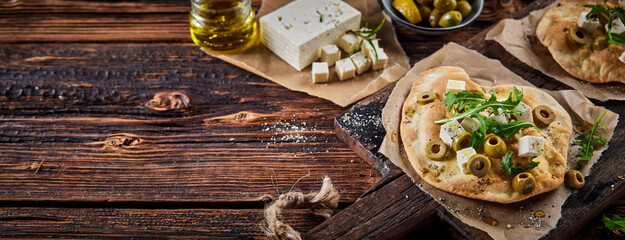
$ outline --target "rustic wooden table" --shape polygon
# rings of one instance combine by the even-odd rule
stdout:
[[[319,188],[322,176],[328,175],[342,192],[338,212],[351,205],[381,179],[381,175],[360,158],[335,135],[334,118],[347,109],[303,93],[290,91],[272,82],[205,54],[192,43],[188,31],[189,1],[141,0],[131,1],[0,0],[0,238],[36,238],[40,237],[85,238],[260,238],[263,205],[290,189],[308,192]],[[398,37],[413,64],[451,41],[462,43],[498,21],[522,9],[530,2],[514,1],[506,5],[489,0],[480,18],[464,31],[440,37],[424,37],[397,26]],[[306,210],[288,210],[284,220],[300,232],[306,232],[325,221]],[[444,238],[462,237],[436,218],[408,234]],[[578,238],[587,239],[619,237],[602,226],[597,218],[578,233]],[[606,211],[610,214],[625,214],[625,202],[620,201]],[[389,230],[381,229],[366,229],[371,232]]]

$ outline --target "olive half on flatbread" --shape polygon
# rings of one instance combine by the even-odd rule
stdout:
[[[555,4],[548,9],[536,28],[536,36],[543,45],[546,46],[556,62],[566,71],[575,77],[588,82],[596,83],[620,82],[625,83],[625,64],[619,60],[620,55],[625,51],[625,46],[614,44],[609,44],[608,47],[602,50],[593,50],[592,47],[593,40],[600,36],[605,36],[605,31],[600,29],[590,32],[585,32],[584,37],[588,38],[588,42],[582,45],[573,43],[567,39],[568,30],[576,26],[581,13],[590,11],[590,8],[585,8],[584,5],[594,5],[604,2],[587,0],[582,1],[568,0],[564,0]],[[616,0],[610,0],[611,3],[618,4]]]
[[[423,180],[439,189],[465,197],[501,203],[510,203],[520,201],[544,192],[551,191],[563,183],[567,162],[567,152],[572,131],[572,124],[569,114],[548,94],[538,89],[531,87],[516,87],[524,93],[522,101],[533,109],[538,105],[546,105],[552,108],[556,119],[547,126],[539,127],[540,131],[531,127],[519,131],[525,136],[530,135],[544,138],[544,153],[533,160],[541,163],[529,172],[536,180],[535,188],[530,193],[522,194],[515,191],[511,185],[514,176],[504,172],[500,164],[501,158],[488,157],[491,163],[491,167],[484,177],[478,177],[472,174],[462,173],[456,159],[456,153],[450,148],[444,158],[439,160],[434,160],[428,157],[426,151],[426,146],[431,139],[441,139],[439,133],[442,126],[433,121],[453,116],[444,104],[446,89],[448,80],[460,80],[466,83],[466,90],[472,91],[477,90],[489,97],[492,88],[498,97],[507,97],[513,90],[513,85],[504,85],[492,87],[485,87],[473,82],[462,68],[445,66],[430,69],[420,74],[411,87],[411,91],[404,103],[402,111],[402,119],[400,127],[400,135],[406,153],[411,164]],[[514,151],[512,161],[525,167],[529,165],[530,158],[518,156],[518,140],[505,140],[508,151]],[[430,91],[436,94],[435,100],[425,104],[417,102],[417,96],[424,91]],[[477,149],[477,153],[486,155],[483,148]]]

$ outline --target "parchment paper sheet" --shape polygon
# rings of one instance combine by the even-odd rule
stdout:
[[[592,84],[578,79],[572,76],[557,64],[548,50],[535,37],[536,28],[542,17],[549,7],[534,11],[527,16],[519,20],[507,19],[501,21],[487,33],[486,39],[496,41],[507,51],[524,63],[565,84],[581,92],[587,97],[602,101],[611,100],[625,100],[625,84],[620,83]]]
[[[561,207],[571,192],[570,188],[563,185],[553,191],[539,195],[521,202],[510,204],[501,204],[471,199],[452,194],[436,189],[422,180],[411,165],[403,149],[399,129],[402,105],[410,90],[412,84],[420,73],[430,68],[440,66],[455,66],[464,68],[472,79],[482,85],[489,86],[505,84],[513,84],[519,86],[533,86],[504,67],[499,61],[489,59],[478,53],[453,43],[449,43],[437,52],[419,62],[397,83],[386,104],[382,114],[382,121],[387,133],[380,149],[391,161],[406,172],[420,188],[446,207],[448,211],[466,223],[486,232],[495,239],[537,239],[547,233],[550,229],[554,228],[560,216]],[[579,92],[574,90],[549,92],[570,114],[574,125],[581,125],[584,121],[593,122],[603,112],[604,108],[595,106]],[[607,138],[611,138],[614,128],[618,121],[618,115],[608,110],[602,121],[608,125],[610,130],[602,129],[602,133]],[[578,158],[573,156],[578,152],[579,147],[571,146],[568,155],[568,169],[575,168]],[[498,226],[492,226],[483,222],[483,217],[492,217],[498,220]],[[581,172],[588,176],[590,167],[600,156],[596,152],[593,159]],[[543,218],[532,217],[536,211],[543,211],[547,216]],[[397,141],[393,143],[393,133],[397,134]],[[606,150],[608,145],[599,148],[599,152]],[[509,223],[511,228],[506,228]]]
[[[390,58],[385,70],[369,71],[349,80],[339,81],[333,67],[330,68],[330,82],[322,84],[312,84],[311,65],[299,72],[289,65],[259,42],[256,46],[242,53],[227,55],[207,52],[211,55],[277,83],[289,89],[308,93],[308,94],[329,100],[341,106],[346,106],[359,100],[379,90],[403,77],[409,68],[408,58],[398,42],[390,18],[384,14],[376,0],[346,0],[344,1],[362,12],[361,26],[365,25],[376,27],[385,17],[386,21],[380,32],[376,35],[380,40],[380,46]],[[265,0],[259,10],[257,18],[267,14],[291,2],[290,0]],[[345,58],[345,52],[341,58]]]

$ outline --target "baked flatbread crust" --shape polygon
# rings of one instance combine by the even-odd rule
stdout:
[[[625,50],[625,46],[613,44],[609,44],[608,48],[596,51],[592,51],[592,41],[582,46],[578,46],[572,43],[567,39],[568,29],[577,25],[577,20],[582,12],[588,12],[591,10],[582,5],[603,3],[603,0],[599,1],[587,0],[564,0],[549,8],[539,23],[536,29],[536,36],[541,43],[548,48],[554,59],[561,67],[575,77],[588,82],[595,83],[620,82],[625,83],[625,64],[618,59]],[[606,35],[603,31],[598,30],[590,34],[594,40],[599,35]],[[617,0],[611,0],[607,1],[618,5]]]
[[[541,162],[538,166],[530,171],[536,181],[535,189],[529,194],[519,194],[512,189],[511,182],[514,176],[506,174],[500,166],[501,158],[490,158],[491,168],[486,176],[479,178],[471,174],[463,174],[457,164],[455,152],[450,148],[445,159],[437,161],[427,158],[425,152],[425,147],[430,139],[440,139],[439,134],[441,124],[434,124],[435,120],[452,116],[443,103],[445,97],[447,80],[451,79],[465,81],[467,90],[480,90],[490,96],[491,87],[483,87],[472,81],[463,69],[456,67],[438,67],[423,72],[413,84],[410,93],[404,103],[402,111],[402,120],[400,126],[400,134],[403,145],[411,164],[423,180],[439,189],[465,197],[501,203],[510,203],[520,201],[544,192],[552,190],[562,184],[566,169],[567,161],[566,157],[572,132],[572,124],[569,114],[548,94],[538,89],[531,87],[516,87],[524,92],[524,97],[522,101],[532,108],[541,104],[548,105],[555,111],[555,120],[549,126],[541,128],[540,132],[531,127],[522,130],[523,135],[543,136],[545,147],[544,154],[533,160]],[[527,167],[530,159],[518,157],[518,144],[516,140],[506,140],[508,150],[514,151],[512,160]],[[419,104],[416,100],[418,94],[425,91],[433,91],[438,96],[435,101],[425,104]],[[500,98],[508,95],[513,89],[513,85],[503,85],[492,88]],[[481,148],[476,152],[484,154]]]

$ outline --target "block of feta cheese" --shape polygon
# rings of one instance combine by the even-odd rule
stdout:
[[[353,63],[350,58],[346,58],[340,60],[335,63],[335,69],[340,81],[355,77],[355,73],[356,69]]]
[[[371,63],[370,58],[369,60],[362,51],[360,51],[350,56],[350,58],[356,69],[356,74],[360,74],[366,71],[371,67]]]
[[[376,63],[375,56],[372,60],[372,69],[374,70],[378,70],[386,68],[387,63],[389,58],[388,57],[386,53],[384,52],[382,48],[380,48],[380,50],[378,53],[378,60]]]
[[[613,21],[612,29],[611,30],[612,32],[617,34],[621,34],[625,32],[625,26],[623,23],[620,19],[621,18],[615,18]],[[605,28],[607,32],[608,30],[608,24],[605,25]]]
[[[590,33],[598,29],[600,25],[600,23],[598,18],[594,18],[588,19],[586,18],[589,13],[590,12],[582,12],[578,20],[578,26],[583,29],[587,32]]]
[[[260,18],[259,22],[260,26],[260,38],[264,45],[282,59],[299,71],[310,65],[314,61],[320,58],[320,51],[321,47],[335,43],[341,35],[350,30],[355,31],[360,28],[361,14],[358,10],[352,7],[348,4],[339,0],[296,0]]]
[[[624,51],[619,58],[620,61],[624,63],[625,63],[625,51]]]
[[[326,62],[329,66],[333,66],[336,61],[340,60],[341,56],[341,52],[337,46],[332,44],[333,45],[327,45],[322,47],[321,50],[321,57],[320,61],[322,62]]]
[[[460,169],[463,174],[468,174],[470,173],[467,167],[467,164],[471,156],[472,156],[476,154],[476,150],[472,147],[468,147],[460,150],[456,152],[457,163]]]
[[[475,132],[481,125],[481,123],[477,120],[473,118],[469,117],[466,117],[462,120],[461,125],[465,131],[470,132]]]
[[[453,142],[453,139],[465,131],[461,125],[457,120],[454,120],[449,122],[442,125],[440,129],[439,136],[443,142],[449,146],[451,146]]]
[[[329,70],[328,63],[326,62],[313,62],[312,65],[312,72],[311,70],[312,75],[313,83],[321,83],[328,82],[329,76]]]
[[[544,151],[544,141],[542,137],[528,136],[524,136],[519,139],[518,144],[518,155],[522,157],[530,157],[542,155]]]
[[[446,90],[446,92],[450,92],[455,94],[461,91],[465,90],[465,84],[467,84],[463,81],[455,80],[448,80]]]
[[[533,118],[532,109],[526,104],[522,102],[520,102],[514,109],[515,113],[513,114],[514,118],[518,121],[533,123]]]
[[[492,115],[488,118],[498,123],[503,124],[507,124],[509,121],[508,117],[504,114],[501,113],[497,115],[493,113]]]
[[[340,48],[347,53],[351,53],[354,49],[358,47],[358,46],[361,40],[362,42],[362,37],[352,32],[347,32],[340,36],[340,38],[336,41],[336,45]]]

